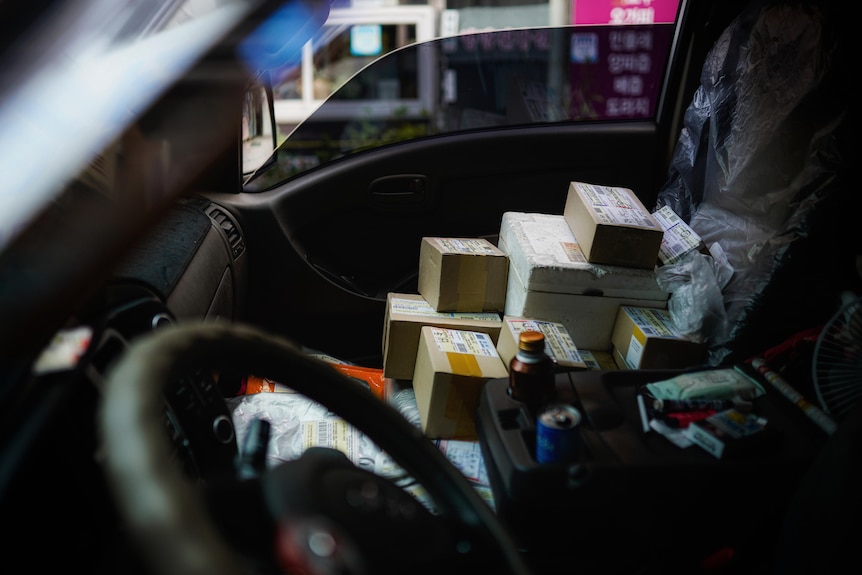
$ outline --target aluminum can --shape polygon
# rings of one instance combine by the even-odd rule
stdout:
[[[572,462],[579,458],[581,438],[580,434],[581,414],[573,405],[556,403],[548,406],[538,415],[536,430],[536,462],[541,463],[549,463]]]

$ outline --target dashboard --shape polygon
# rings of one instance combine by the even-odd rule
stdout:
[[[84,363],[87,378],[98,389],[110,366],[138,336],[179,322],[232,320],[238,314],[246,284],[246,254],[244,238],[236,220],[222,207],[197,196],[178,204],[118,268],[112,281],[81,318],[81,322],[92,327],[94,336],[88,358]],[[165,385],[164,425],[174,447],[174,453],[191,477],[202,478],[231,469],[237,452],[236,439],[230,414],[223,400],[227,392],[219,385],[218,375],[203,368]],[[231,386],[234,377],[225,375],[222,385]]]
[[[12,529],[6,544],[27,554],[37,571],[59,570],[68,564],[91,565],[90,573],[128,571],[129,551],[103,476],[101,442],[96,424],[103,383],[112,365],[137,338],[178,322],[230,320],[238,315],[246,284],[246,251],[241,230],[227,210],[202,198],[185,199],[131,255],[56,335],[29,373],[21,374],[15,389],[4,389],[10,408],[0,420],[0,449],[4,465],[0,472],[0,514]],[[203,369],[164,385],[163,421],[172,452],[191,478],[204,482],[222,473],[232,472],[238,450],[231,415],[224,401],[225,391],[216,374]],[[51,528],[51,553],[37,553],[46,527]]]

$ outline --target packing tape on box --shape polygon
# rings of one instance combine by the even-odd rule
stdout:
[[[483,310],[487,292],[488,264],[486,258],[478,258],[482,265],[477,265],[477,258],[471,257],[464,257],[460,259],[458,279],[458,300],[456,312],[477,312]]]
[[[480,377],[484,376],[475,355],[455,352],[445,352],[453,374]]]

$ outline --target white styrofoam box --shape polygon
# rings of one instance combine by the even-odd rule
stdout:
[[[507,212],[503,214],[498,246],[509,256],[510,269],[518,275],[525,290],[539,292],[630,298],[667,301],[668,294],[658,286],[654,269],[633,268],[589,263],[580,248],[564,216],[538,213]],[[507,295],[506,314],[510,314],[510,308]]]
[[[583,295],[567,293],[526,290],[516,268],[511,268],[508,276],[505,316],[523,317],[563,323],[578,349],[608,351],[612,349],[611,337],[618,310],[621,305],[641,307],[666,308],[666,299],[647,299],[628,297],[618,297]]]

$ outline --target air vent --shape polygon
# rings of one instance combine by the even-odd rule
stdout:
[[[245,248],[243,238],[236,224],[228,215],[225,211],[220,208],[214,206],[209,208],[208,213],[210,217],[224,232],[230,244],[234,259],[238,258],[243,252]]]

